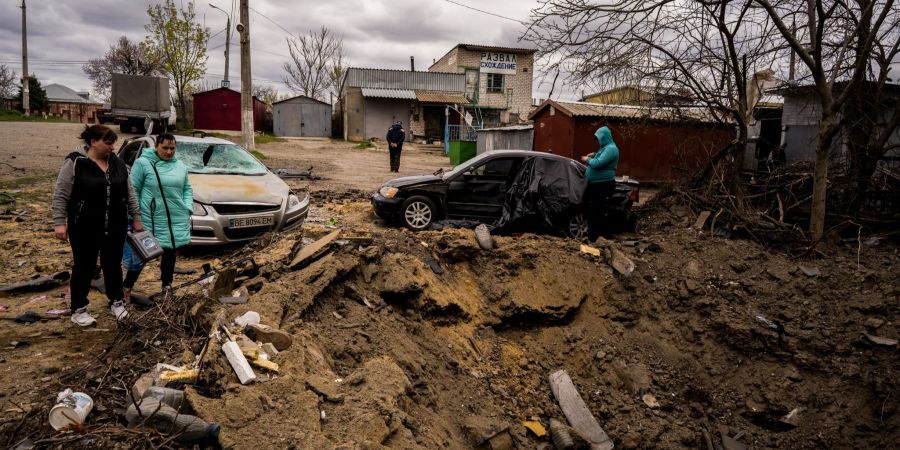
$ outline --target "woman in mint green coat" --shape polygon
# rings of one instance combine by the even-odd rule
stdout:
[[[164,133],[159,135],[156,141],[156,148],[144,148],[140,156],[134,163],[131,170],[131,179],[140,208],[144,228],[153,234],[163,249],[161,260],[161,278],[163,290],[170,288],[173,280],[176,250],[190,243],[191,217],[193,200],[187,167],[175,157],[176,140],[174,134]],[[128,272],[123,283],[125,288],[126,298],[130,297],[130,292],[141,272],[139,268]]]

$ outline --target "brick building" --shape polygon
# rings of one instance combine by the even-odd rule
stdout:
[[[483,122],[484,127],[523,122],[532,110],[532,92],[535,49],[485,46],[472,44],[459,44],[429,67],[429,72],[443,72],[460,73],[465,75],[465,95],[475,108],[475,122]]]
[[[53,117],[60,117],[66,120],[82,123],[97,123],[97,110],[102,107],[102,103],[91,100],[88,92],[77,92],[66,86],[58,84],[50,84],[44,87],[47,98],[47,113]]]

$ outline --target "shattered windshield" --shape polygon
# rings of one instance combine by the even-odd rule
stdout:
[[[224,174],[261,175],[266,173],[268,169],[242,148],[233,144],[214,144],[198,142],[178,142],[176,155],[187,167],[190,173],[207,174]]]

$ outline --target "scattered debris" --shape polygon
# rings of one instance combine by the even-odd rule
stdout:
[[[821,276],[821,271],[817,267],[800,264],[798,268],[803,274],[809,277],[817,277]]]
[[[174,408],[149,395],[141,399],[139,404],[133,404],[128,407],[125,414],[129,428],[147,426],[165,435],[174,435],[175,440],[186,444],[218,439],[220,428],[218,424],[209,424],[196,416],[180,413]]]
[[[533,420],[525,421],[521,424],[530,431],[537,437],[541,437],[546,436],[547,432],[543,425],[539,421]]]
[[[289,265],[292,269],[297,269],[307,265],[327,251],[329,246],[340,234],[341,230],[339,229],[330,233],[322,238],[307,246],[304,246],[292,260]]]
[[[711,211],[705,210],[699,214],[697,219],[693,225],[692,228],[698,231],[702,231],[711,214]]]
[[[247,327],[251,325],[259,324],[261,319],[259,314],[254,311],[248,311],[234,319],[234,323],[242,327]]]
[[[235,290],[228,296],[223,296],[219,297],[220,303],[227,304],[244,304],[248,302],[249,298],[249,293],[245,287],[240,288]]]
[[[72,426],[77,426],[83,424],[87,416],[91,411],[93,407],[93,400],[87,394],[80,392],[74,392],[70,389],[66,389],[57,395],[57,404],[49,411],[49,424],[56,430],[60,430]]]
[[[635,265],[634,262],[617,249],[613,248],[611,251],[611,255],[610,264],[617,272],[626,277],[630,277],[635,269]]]
[[[878,345],[885,346],[896,347],[898,344],[898,340],[869,334],[864,332],[864,336],[871,342]]]
[[[494,241],[492,237],[489,229],[486,224],[480,224],[474,229],[476,240],[480,247],[484,250],[489,250],[493,249],[494,245]]]
[[[864,325],[869,328],[876,329],[880,328],[885,322],[885,320],[878,318],[872,317],[865,319]]]
[[[612,441],[601,427],[584,402],[568,374],[565,370],[558,370],[549,376],[550,385],[555,398],[568,421],[577,432],[588,441],[592,450],[610,450],[614,447]]]
[[[549,425],[551,435],[551,439],[555,448],[558,450],[568,450],[574,447],[574,442],[567,426],[563,422],[551,417]]]
[[[273,173],[283,179],[298,179],[315,180],[319,180],[322,178],[313,174],[313,166],[311,166],[306,170],[296,170],[284,168],[280,168],[272,169]]]
[[[176,274],[180,274],[187,275],[198,273],[196,269],[180,267],[176,266],[174,270],[175,275]]]
[[[583,254],[584,253],[598,257],[600,257],[602,252],[598,249],[581,243],[580,250]]]
[[[70,272],[67,271],[63,271],[49,276],[45,276],[22,282],[0,287],[0,293],[10,293],[45,290],[54,287],[58,286],[70,278]]]
[[[652,394],[646,393],[641,398],[645,405],[652,409],[656,409],[660,407],[658,400]]]
[[[722,440],[722,444],[725,450],[748,450],[749,446],[729,436],[722,431],[720,435]]]
[[[267,325],[257,323],[252,325],[252,323],[247,325],[247,326],[244,332],[254,340],[266,343],[271,343],[278,351],[282,351],[288,348],[293,343],[290,334]]]
[[[781,423],[788,426],[790,428],[796,428],[799,424],[799,413],[803,411],[803,408],[798,407],[790,411],[787,415],[783,416],[780,420]]]
[[[221,327],[227,335],[225,343],[221,346],[223,351],[236,374],[241,384],[245,385],[253,381],[257,378],[240,348],[229,331],[226,326]]]

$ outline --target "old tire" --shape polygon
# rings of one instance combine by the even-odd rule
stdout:
[[[588,241],[590,237],[590,229],[587,215],[583,212],[576,212],[571,215],[565,223],[565,233],[567,237],[584,242]]]
[[[421,196],[412,196],[403,203],[401,209],[401,219],[404,226],[413,231],[420,231],[428,228],[434,220],[436,215],[436,209],[433,201],[427,197]]]

